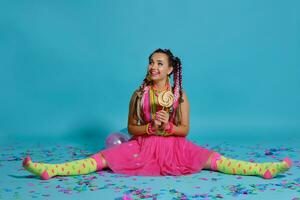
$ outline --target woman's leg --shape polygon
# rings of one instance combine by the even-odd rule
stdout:
[[[216,152],[214,152],[207,161],[204,167],[204,169],[210,169],[216,171],[222,172],[227,174],[246,175],[255,175],[260,176],[266,179],[270,179],[273,178],[280,173],[282,173],[286,171],[292,166],[292,162],[288,157],[286,158],[281,162],[273,162],[255,163],[239,160],[228,158]]]
[[[66,175],[75,175],[86,174],[97,171],[101,170],[107,167],[107,163],[100,151],[100,152],[97,153],[87,158],[64,163],[57,164],[53,164],[39,163],[32,162],[29,156],[24,159],[23,163],[23,167],[30,172],[38,176],[42,179],[46,180],[51,178],[52,177],[59,175],[65,176]]]

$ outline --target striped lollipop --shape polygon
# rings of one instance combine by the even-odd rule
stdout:
[[[158,99],[158,104],[163,107],[164,110],[164,107],[168,108],[172,106],[173,105],[174,97],[173,93],[169,90],[165,91],[164,91],[160,93],[159,92]]]

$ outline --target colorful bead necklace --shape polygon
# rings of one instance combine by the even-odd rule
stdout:
[[[167,90],[170,90],[170,83],[168,78],[166,84],[166,85],[164,89],[158,90],[160,89],[157,89],[155,85],[151,85],[150,87],[149,94],[150,108],[151,106],[150,120],[154,119],[156,118],[156,114],[158,102],[157,100],[159,93],[163,92]]]

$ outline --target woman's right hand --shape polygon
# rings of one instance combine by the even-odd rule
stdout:
[[[151,121],[153,129],[155,129],[155,131],[159,130],[160,126],[161,126],[161,122],[157,120],[152,120],[152,123]]]

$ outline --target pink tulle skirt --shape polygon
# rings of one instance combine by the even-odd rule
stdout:
[[[162,137],[164,136],[137,136],[126,142],[116,146],[101,151],[107,162],[108,166],[113,172],[121,174],[146,176],[179,175],[185,175],[195,173],[201,171],[209,157],[215,151],[206,149],[191,142],[184,137],[176,136]]]

